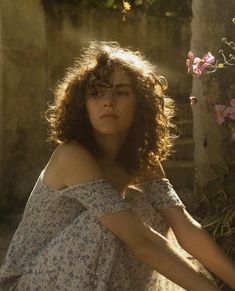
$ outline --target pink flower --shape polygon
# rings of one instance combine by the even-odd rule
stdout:
[[[228,115],[230,119],[235,120],[235,107],[228,107],[225,111],[227,117]]]
[[[225,120],[226,115],[224,111],[225,111],[225,106],[221,104],[218,104],[214,106],[214,110],[215,116],[217,123],[221,125]]]
[[[235,98],[232,98],[230,102],[231,106],[226,109],[225,108],[225,113],[227,117],[228,115],[230,119],[235,120]]]
[[[191,106],[192,105],[197,103],[198,101],[198,99],[196,97],[192,96],[189,97],[190,101]]]
[[[188,54],[188,58],[186,61],[186,66],[188,70],[188,73],[191,73],[198,76],[202,74],[206,69],[209,66],[214,63],[215,59],[215,58],[209,51],[208,53],[204,55],[202,59],[198,57],[194,57],[192,52],[190,50]]]
[[[193,67],[191,66],[193,66],[194,56],[191,50],[190,52],[189,50],[188,55],[188,59],[186,61],[187,72],[189,73],[193,73],[192,72]]]
[[[208,53],[204,55],[203,59],[205,63],[207,66],[213,63],[214,63],[215,59],[215,58],[209,51]]]
[[[235,98],[232,98],[230,101],[230,103],[232,107],[235,107]]]
[[[201,59],[197,57],[195,57],[193,64],[193,74],[197,75],[201,75],[205,70],[208,66],[209,66],[215,61],[215,57],[209,52]]]

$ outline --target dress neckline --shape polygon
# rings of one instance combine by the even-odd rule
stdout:
[[[44,183],[43,178],[45,169],[44,168],[40,174],[39,179],[39,180],[42,186],[46,189],[51,192],[58,193],[63,193],[67,191],[68,190],[76,188],[80,188],[88,186],[93,186],[106,182],[106,183],[110,183],[108,179],[106,178],[102,178],[80,183],[75,184],[59,189],[55,189],[51,187]],[[165,178],[158,180],[148,180],[141,183],[137,183],[129,185],[126,189],[127,190],[130,188],[135,187],[133,188],[138,188],[149,183],[151,184],[153,182],[160,182],[164,180],[168,180],[167,181],[169,180]]]
[[[67,190],[79,187],[91,186],[92,185],[99,184],[104,182],[108,182],[108,180],[104,178],[97,179],[85,182],[78,183],[59,189],[55,189],[51,187],[44,183],[43,178],[45,169],[40,173],[39,180],[42,186],[51,192],[57,192],[62,193]]]

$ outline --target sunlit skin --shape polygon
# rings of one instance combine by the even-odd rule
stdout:
[[[112,76],[112,87],[102,90],[96,94],[88,92],[86,100],[86,106],[90,122],[94,130],[94,133],[96,140],[105,153],[105,157],[104,158],[107,165],[111,165],[115,159],[119,151],[123,144],[134,119],[137,105],[136,96],[133,89],[131,80],[127,72],[115,66]]]

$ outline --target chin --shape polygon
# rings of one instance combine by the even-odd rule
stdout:
[[[107,131],[100,131],[97,133],[104,135],[114,135],[121,134],[121,132],[119,131],[105,130]]]
[[[114,135],[123,134],[127,132],[128,130],[129,129],[125,130],[121,129],[107,128],[103,128],[101,129],[96,129],[96,131],[98,134],[107,135]]]

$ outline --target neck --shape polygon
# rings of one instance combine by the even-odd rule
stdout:
[[[119,135],[121,134],[115,135],[102,135],[95,133],[95,137],[97,142],[104,153],[104,154],[100,160],[105,168],[110,167],[114,164],[124,142],[126,137],[126,135]]]

